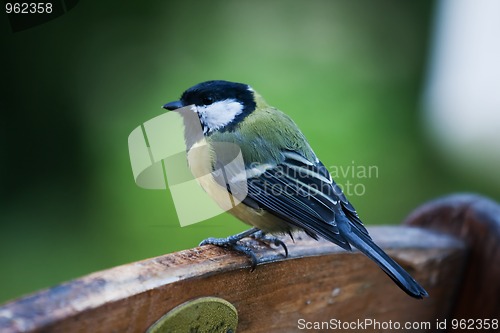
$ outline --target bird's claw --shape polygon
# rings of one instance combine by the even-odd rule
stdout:
[[[254,233],[251,237],[256,240],[261,242],[262,243],[267,245],[272,244],[276,246],[280,246],[284,249],[285,253],[285,258],[288,257],[288,249],[285,243],[277,237],[273,236],[267,234],[261,230],[257,231],[259,232]]]
[[[223,247],[234,250],[238,252],[244,253],[246,256],[250,258],[251,262],[251,271],[254,271],[258,263],[258,260],[253,250],[249,247],[237,244],[241,238],[235,237],[238,235],[234,235],[226,238],[215,238],[211,237],[204,240],[199,244],[200,246],[207,245],[213,245]]]
[[[207,245],[214,245],[223,247],[237,251],[243,253],[250,258],[251,262],[251,271],[255,270],[258,263],[258,259],[254,252],[254,250],[250,247],[238,244],[240,240],[246,237],[251,237],[256,240],[268,246],[272,244],[276,246],[280,246],[284,249],[286,258],[288,255],[288,250],[286,244],[278,238],[273,236],[268,235],[264,232],[256,228],[252,228],[244,232],[224,238],[215,238],[211,237],[204,240],[199,244],[200,246]]]

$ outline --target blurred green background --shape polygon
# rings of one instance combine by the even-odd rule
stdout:
[[[399,223],[415,207],[428,200],[451,192],[474,191],[498,198],[500,190],[464,177],[442,162],[431,141],[427,140],[420,116],[420,100],[425,74],[434,5],[433,1],[153,1],[82,1],[68,13],[48,23],[13,34],[5,15],[0,15],[2,75],[0,163],[0,302],[102,269],[196,246],[204,237],[224,236],[243,230],[247,227],[226,214],[192,226],[180,228],[169,191],[144,190],[134,185],[126,143],[129,133],[142,123],[164,112],[160,106],[179,97],[184,89],[211,78],[250,83],[271,104],[292,115],[326,166],[376,166],[378,175],[363,179],[351,174],[336,179],[340,185],[358,184],[358,195],[351,190],[350,198],[367,225]]]

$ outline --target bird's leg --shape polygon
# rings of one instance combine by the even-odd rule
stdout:
[[[211,237],[204,240],[199,244],[200,246],[207,245],[213,245],[220,246],[232,249],[236,251],[241,252],[248,256],[252,262],[251,267],[252,272],[254,270],[258,262],[253,250],[249,247],[244,246],[237,244],[240,240],[244,238],[252,235],[260,231],[258,228],[252,228],[246,231],[224,238],[215,238]]]
[[[252,234],[251,237],[258,241],[267,245],[272,244],[276,246],[280,246],[284,249],[285,253],[285,257],[288,257],[288,250],[286,244],[281,240],[277,237],[270,235],[266,234],[263,230],[259,230],[258,231]]]

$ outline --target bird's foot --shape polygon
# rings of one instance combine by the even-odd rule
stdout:
[[[214,245],[223,247],[227,248],[243,253],[250,258],[251,262],[251,270],[253,271],[256,267],[258,260],[252,248],[238,244],[239,241],[244,238],[261,231],[257,228],[253,228],[248,230],[241,233],[224,238],[215,238],[211,237],[204,240],[199,244],[200,246],[207,245]]]
[[[281,240],[277,237],[270,235],[266,234],[264,231],[260,230],[251,235],[252,238],[268,246],[272,244],[276,246],[280,246],[284,249],[285,253],[285,258],[288,257],[288,250],[286,244]]]
[[[223,247],[237,251],[243,253],[250,258],[251,262],[251,270],[253,271],[258,263],[258,260],[252,248],[238,243],[245,237],[250,237],[259,242],[268,246],[273,245],[280,246],[284,249],[286,258],[288,255],[288,251],[287,247],[284,242],[276,237],[269,235],[262,231],[256,228],[253,228],[238,234],[230,236],[226,238],[210,238],[203,240],[200,244],[200,246],[209,244]]]

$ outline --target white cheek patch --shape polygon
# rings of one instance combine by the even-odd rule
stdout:
[[[213,104],[205,106],[197,106],[196,111],[199,115],[201,121],[204,127],[204,132],[205,134],[218,129],[224,127],[232,122],[237,116],[243,112],[243,105],[240,103],[232,99],[222,101],[214,102]]]

